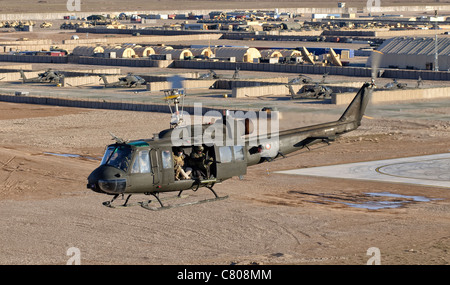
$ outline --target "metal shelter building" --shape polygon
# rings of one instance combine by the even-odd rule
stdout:
[[[384,68],[394,68],[426,70],[434,70],[435,66],[435,51],[436,42],[434,37],[396,37],[384,41],[382,45],[379,46],[377,50],[383,53],[380,59],[379,67]],[[437,45],[438,55],[438,66],[440,71],[446,71],[450,69],[450,38],[446,37],[438,37]],[[371,66],[371,58],[369,58],[367,66]]]

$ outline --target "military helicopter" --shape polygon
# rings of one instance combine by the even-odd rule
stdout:
[[[145,80],[141,77],[130,73],[126,75],[128,76],[120,77],[118,81],[110,83],[109,83],[105,75],[100,75],[101,79],[103,79],[104,85],[104,87],[128,87],[130,88],[139,87],[145,84]]]
[[[20,70],[21,77],[23,83],[59,83],[63,80],[64,74],[58,71],[52,71],[50,68],[46,71],[38,74],[38,77],[32,78],[27,78],[23,70]]]
[[[197,78],[200,79],[218,79],[221,77],[213,70],[209,70],[209,72],[207,73],[202,74]]]
[[[199,79],[220,79],[225,78],[221,75],[218,75],[215,71],[211,69],[208,73],[201,74],[198,78]],[[231,78],[234,79],[238,79],[240,78],[240,74],[239,73],[240,69],[238,68],[236,68]]]
[[[408,86],[407,85],[406,83],[399,83],[395,77],[392,82],[388,83],[383,87],[386,89],[404,89]]]
[[[212,124],[184,124],[171,123],[171,127],[160,132],[149,139],[124,140],[112,134],[115,143],[107,146],[100,165],[88,177],[87,188],[98,193],[114,196],[111,200],[102,204],[113,208],[130,206],[129,199],[134,194],[152,195],[155,199],[137,203],[148,210],[159,210],[182,206],[215,201],[227,198],[229,196],[220,196],[212,189],[215,185],[233,177],[240,177],[246,174],[248,166],[270,161],[318,143],[329,143],[342,135],[358,128],[360,124],[375,85],[373,78],[371,83],[364,83],[340,118],[336,121],[286,130],[256,138],[252,136],[252,121],[248,119],[224,114]],[[188,190],[196,191],[200,188],[208,188],[215,197],[190,203],[165,205],[159,197],[161,193],[177,191],[178,195],[171,198],[180,198],[183,191]],[[188,179],[175,179],[174,153],[182,154],[185,158],[185,166],[192,167],[192,176]],[[174,88],[165,98],[179,100],[183,93]],[[121,195],[124,200],[124,194],[128,195],[123,205],[114,206],[113,202]],[[203,157],[200,167],[195,161],[197,153]],[[177,119],[183,117],[176,108]]]
[[[292,84],[310,84],[314,81],[309,77],[304,75],[300,75],[289,82],[286,86],[289,90],[290,96],[291,94],[291,99],[303,99],[312,98],[316,99],[323,98],[325,99],[330,97],[333,91],[330,87],[324,85],[328,73],[324,73],[320,82],[321,83],[315,83],[313,86],[309,85],[305,85],[301,88],[301,92],[297,94],[293,89]]]

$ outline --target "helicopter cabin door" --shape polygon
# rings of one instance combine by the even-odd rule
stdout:
[[[167,185],[174,182],[174,173],[173,156],[172,152],[171,147],[165,147],[160,149],[161,164],[160,165],[160,181],[161,179],[160,184],[163,185]]]
[[[137,148],[135,156],[133,161],[131,165],[130,176],[129,175],[130,182],[129,187],[132,187],[134,191],[144,191],[152,187],[158,181],[158,177],[157,168],[155,165],[156,160],[151,156],[151,150],[144,148]]]
[[[244,146],[235,145],[233,146],[215,146],[216,162],[216,178],[223,179],[230,178],[234,176],[240,176],[246,174],[247,166],[244,154],[245,150]]]

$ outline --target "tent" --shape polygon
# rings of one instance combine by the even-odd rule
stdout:
[[[260,52],[257,49],[253,48],[230,47],[221,47],[219,48],[215,48],[214,51],[215,56],[219,58],[224,58],[235,57],[236,61],[239,62],[252,62],[256,58],[260,58],[261,56]]]

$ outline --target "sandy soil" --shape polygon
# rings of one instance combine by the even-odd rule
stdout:
[[[407,120],[375,116],[371,119],[364,119],[361,128],[326,147],[320,145],[309,151],[300,151],[282,159],[249,168],[244,180],[232,179],[214,187],[220,195],[229,195],[229,199],[199,205],[156,212],[146,210],[138,206],[124,209],[113,209],[102,206],[102,202],[111,198],[86,190],[86,177],[98,164],[105,145],[111,142],[108,130],[124,138],[137,138],[150,137],[168,122],[168,114],[79,109],[22,104],[0,103],[0,264],[66,264],[70,257],[66,253],[71,246],[80,249],[81,264],[366,264],[370,257],[366,253],[370,247],[380,248],[381,264],[450,264],[450,236],[448,231],[450,220],[450,192],[444,188],[399,184],[276,174],[280,170],[448,152],[450,133],[449,121],[438,121],[411,119]],[[436,199],[429,202],[410,202],[397,209],[368,210],[349,207],[341,203],[386,199],[366,196],[366,192],[387,192],[405,195],[417,195]],[[325,108],[319,117],[318,113],[286,114],[284,128],[332,119]],[[187,201],[210,198],[210,192],[202,189],[196,192],[189,191]],[[424,110],[428,113],[449,113],[449,106]],[[58,156],[49,153],[78,154],[78,158]],[[131,202],[143,201],[146,197],[134,195]]]

